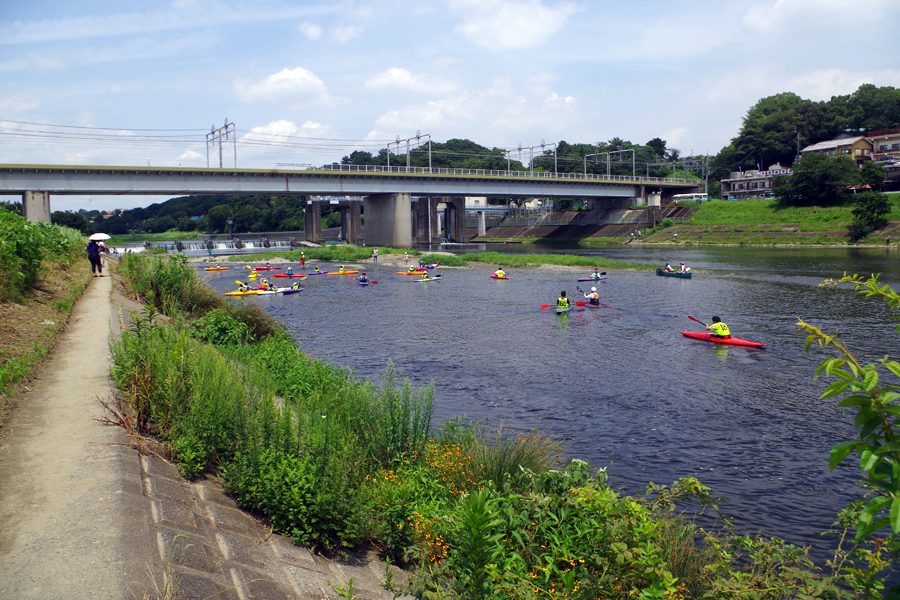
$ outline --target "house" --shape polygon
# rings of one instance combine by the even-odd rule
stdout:
[[[770,166],[768,170],[751,170],[739,172],[733,172],[721,180],[721,192],[723,200],[738,200],[762,197],[771,197],[774,184],[774,176],[779,175],[788,175],[793,173],[791,169],[782,167],[779,162]]]
[[[900,162],[900,129],[892,129],[892,130],[870,132],[866,135],[873,144],[874,150],[874,159],[880,162],[889,163]]]
[[[873,158],[874,145],[870,138],[866,136],[845,136],[813,144],[802,149],[800,153],[801,158],[810,153],[816,153],[831,157],[849,156],[859,166]]]

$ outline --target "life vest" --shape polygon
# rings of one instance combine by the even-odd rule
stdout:
[[[559,297],[557,303],[557,307],[561,309],[569,308],[569,299],[566,297]]]
[[[713,335],[717,337],[730,337],[730,331],[728,326],[721,321],[717,323],[713,323],[710,327]]]

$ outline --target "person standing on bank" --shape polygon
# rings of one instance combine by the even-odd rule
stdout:
[[[377,263],[378,255],[378,249],[376,246],[373,251],[373,262],[376,263]]]
[[[86,249],[91,266],[92,272],[92,276],[96,277],[97,276],[102,277],[102,264],[100,255],[101,249],[99,243],[95,240],[90,240],[85,249]]]

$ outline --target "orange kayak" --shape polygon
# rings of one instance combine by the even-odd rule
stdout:
[[[356,274],[360,271],[356,270],[346,270],[342,272],[328,272],[327,275],[345,275]]]

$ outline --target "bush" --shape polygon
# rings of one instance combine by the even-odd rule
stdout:
[[[674,221],[670,218],[666,218],[661,222],[661,226],[662,228],[666,228],[670,227],[674,225]]]

